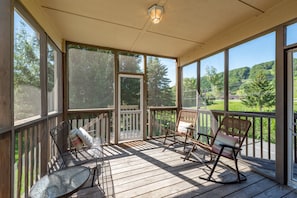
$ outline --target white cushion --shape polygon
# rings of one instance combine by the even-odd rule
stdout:
[[[238,138],[233,137],[222,133],[223,132],[218,132],[217,137],[216,135],[215,141],[212,147],[213,151],[217,153],[219,153],[222,147],[221,145],[223,144],[231,146],[236,146],[234,145],[238,142]],[[225,147],[222,153],[222,155],[226,156],[227,157],[232,157],[232,152],[233,150],[231,148]]]
[[[178,125],[178,127],[177,131],[183,133],[187,133],[187,129],[188,127],[192,127],[192,123],[181,121],[180,121]]]
[[[77,130],[77,134],[86,146],[91,147],[93,144],[93,137],[90,135],[89,134],[86,130],[81,127],[80,127],[78,131]]]
[[[77,132],[80,131],[76,128],[72,130],[71,130],[69,134],[69,138],[71,142],[71,145],[75,147],[77,149],[81,149],[83,147],[83,143],[79,136],[78,137]]]

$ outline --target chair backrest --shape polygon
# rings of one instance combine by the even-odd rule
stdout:
[[[180,110],[178,116],[176,124],[176,131],[181,132],[187,132],[186,129],[187,127],[191,127],[195,128],[196,127],[197,117],[198,113],[197,110],[192,110],[188,109],[190,110]]]
[[[62,121],[55,127],[50,130],[50,134],[52,138],[53,142],[55,145],[60,155],[62,156],[62,155],[68,148],[68,139],[70,128],[70,126],[68,122],[64,121]]]
[[[232,117],[224,117],[220,124],[220,125],[216,133],[212,143],[213,146],[218,146],[214,144],[218,143],[216,142],[223,143],[232,144],[238,146],[240,149],[244,141],[248,134],[249,129],[251,125],[251,121]],[[225,152],[225,156],[230,157],[232,157],[230,151],[228,154],[228,148],[226,154]],[[240,150],[237,150],[236,152],[236,156],[237,154]]]

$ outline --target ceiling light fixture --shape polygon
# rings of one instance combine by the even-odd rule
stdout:
[[[162,6],[155,4],[153,5],[152,6],[148,8],[148,13],[151,18],[151,19],[154,24],[158,24],[161,20],[164,13],[164,9],[163,6]]]

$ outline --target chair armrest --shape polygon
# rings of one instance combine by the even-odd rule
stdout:
[[[186,127],[187,130],[191,130],[194,131],[196,129],[194,127],[190,126],[191,127]]]
[[[221,147],[226,148],[224,147],[230,148],[236,150],[242,150],[242,149],[236,146],[229,145],[225,144],[219,144]]]
[[[186,135],[192,135],[195,130],[195,128],[191,126],[185,128],[187,129]]]
[[[198,140],[200,136],[203,136],[209,138],[215,138],[211,135],[210,135],[203,133],[197,132],[198,138]]]
[[[208,146],[209,145],[210,145],[212,141],[213,138],[215,138],[211,135],[210,135],[203,133],[197,132],[198,138],[197,136],[197,141],[200,141],[201,136],[202,137],[206,138]],[[202,140],[201,141],[202,143]]]

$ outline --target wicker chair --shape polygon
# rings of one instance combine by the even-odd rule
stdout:
[[[195,130],[197,118],[197,114],[198,114],[196,110],[180,110],[178,116],[176,123],[175,121],[175,125],[174,129],[171,129],[170,126],[167,125],[164,130],[165,130],[165,138],[163,144],[166,144],[166,142],[168,139],[168,137],[173,136],[173,140],[171,140],[171,143],[167,146],[170,146],[180,142],[180,141],[177,140],[176,136],[179,136],[184,138],[184,140],[182,141],[185,151],[185,148],[187,144],[187,140],[192,137],[193,133]]]

